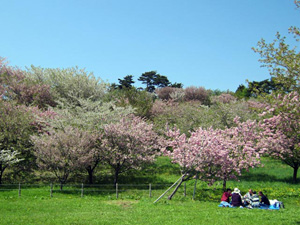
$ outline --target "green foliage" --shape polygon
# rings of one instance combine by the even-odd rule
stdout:
[[[253,82],[248,81],[248,88],[243,85],[239,85],[235,93],[235,96],[239,98],[239,99],[252,97],[256,98],[260,96],[263,96],[268,95],[274,92],[279,91],[287,92],[290,91],[284,87],[286,86],[278,81],[276,83],[274,78],[270,78],[272,79],[268,79],[261,81],[251,81]]]
[[[233,119],[236,117],[240,117],[240,121],[245,121],[249,119],[256,119],[257,115],[251,111],[247,102],[242,100],[238,101],[234,101],[227,103],[222,103],[220,102],[211,106],[211,107],[206,109],[203,116],[202,121],[206,126],[207,127],[211,126],[215,128],[221,128],[221,129],[233,127],[234,125]],[[206,123],[204,122],[207,121]]]
[[[31,124],[33,121],[33,117],[21,106],[16,105],[14,102],[8,102],[1,100],[0,101],[0,150],[9,150],[14,152],[18,152],[18,158],[25,159],[15,166],[14,167],[15,170],[20,172],[19,174],[20,176],[22,171],[29,172],[35,166],[34,157],[32,151],[32,145],[29,138],[31,134],[33,134],[34,130]],[[1,175],[8,165],[0,163]],[[0,184],[1,182],[1,176],[0,178]]]
[[[153,105],[154,98],[153,94],[149,93],[146,91],[142,91],[137,89],[133,87],[134,88],[122,89],[116,89],[109,92],[106,97],[106,101],[112,101],[116,102],[116,105],[120,107],[127,107],[131,106],[134,110],[134,114],[137,116],[149,118],[150,114],[150,111]]]
[[[142,74],[138,79],[140,81],[144,84],[146,85],[146,91],[150,92],[154,92],[155,88],[158,87],[160,88],[169,86],[170,84],[170,83],[167,77],[159,74],[155,71],[150,71]]]
[[[152,109],[152,115],[151,120],[153,121],[155,129],[160,133],[163,134],[165,131],[166,124],[171,127],[175,126],[188,135],[190,129],[191,130],[200,126],[200,122],[201,118],[200,115],[202,110],[202,106],[196,102],[191,103],[185,102],[167,102],[156,100]]]
[[[222,129],[234,126],[233,119],[237,116],[241,118],[241,121],[245,121],[248,119],[254,119],[257,117],[255,113],[251,112],[247,102],[245,101],[237,101],[235,100],[227,103],[223,103],[218,101],[209,107],[201,105],[197,102],[167,102],[156,100],[152,109],[152,115],[151,119],[153,122],[156,130],[161,133],[164,133],[165,127],[167,123],[169,127],[177,126],[175,127],[179,128],[185,134],[189,135],[189,131],[192,131],[199,127],[206,128],[212,127],[215,128],[220,128]]]
[[[100,80],[102,79],[96,78],[93,73],[89,73],[83,69],[76,67],[64,69],[56,68],[57,69],[47,68],[46,69],[32,66],[26,71],[26,77],[27,77],[34,81],[49,85],[54,92],[56,97],[56,102],[62,102],[66,104],[79,105],[78,99],[89,99],[93,101],[101,100],[104,96],[107,91],[108,85]]]
[[[126,76],[122,79],[118,79],[119,81],[119,89],[126,88],[130,88],[134,87],[131,85],[135,83],[133,80],[133,76],[132,75],[128,75]]]
[[[123,117],[134,112],[133,108],[129,105],[122,107],[123,106],[118,106],[112,101],[108,102],[100,101],[92,101],[88,99],[76,99],[78,106],[71,105],[67,104],[62,104],[52,110],[59,115],[54,119],[48,119],[47,122],[49,124],[53,127],[59,128],[63,128],[66,126],[71,126],[79,128],[85,130],[94,131],[98,131],[102,129],[105,124],[112,123],[118,121]]]
[[[176,82],[172,84],[171,83],[170,87],[179,88],[183,88],[183,84],[182,83],[178,83]]]
[[[280,33],[277,32],[275,40],[269,44],[263,39],[257,43],[257,48],[252,48],[255,52],[260,54],[261,58],[259,61],[262,63],[262,67],[267,67],[271,75],[274,79],[275,83],[280,84],[276,87],[280,88],[281,87],[280,91],[284,92],[289,91],[299,91],[300,85],[300,52],[295,48],[298,46],[290,47],[286,42],[286,37],[282,37]],[[289,33],[293,35],[296,42],[299,42],[300,33],[299,28],[295,27],[289,27]]]
[[[240,86],[239,84],[239,86],[235,92],[235,96],[239,99],[246,98],[250,97],[250,92],[249,94],[248,88],[241,84]]]

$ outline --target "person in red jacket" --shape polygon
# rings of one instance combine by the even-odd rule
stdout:
[[[223,207],[229,207],[230,205],[230,197],[233,195],[231,194],[232,190],[231,189],[227,189],[223,194],[221,198],[221,205],[223,205]]]
[[[231,192],[233,191],[231,189],[227,189],[226,192],[224,192],[221,198],[221,202],[224,201],[229,203],[230,201],[230,199],[228,199],[232,196]]]

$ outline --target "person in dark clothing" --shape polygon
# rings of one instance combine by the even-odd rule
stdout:
[[[236,187],[232,193],[232,198],[231,196],[232,202],[233,203],[231,203],[233,207],[238,207],[243,206],[242,200],[240,192],[241,191],[237,188]]]
[[[270,206],[270,203],[268,199],[263,193],[261,190],[259,193],[259,195],[261,198],[260,202],[263,206],[264,205]]]

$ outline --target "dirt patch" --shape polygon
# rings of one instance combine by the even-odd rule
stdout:
[[[136,200],[112,200],[110,201],[106,201],[107,204],[111,205],[115,205],[120,206],[125,209],[130,208],[135,204],[139,202]]]

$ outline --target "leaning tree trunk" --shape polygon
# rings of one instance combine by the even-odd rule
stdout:
[[[172,192],[170,196],[168,196],[168,199],[171,200],[173,196],[174,196],[178,189],[180,187],[184,180],[182,179],[184,178],[182,178],[175,188],[173,192]]]
[[[184,181],[189,180],[187,179],[191,176],[189,174],[185,173],[182,177],[180,181],[177,185],[174,190],[168,198],[170,201],[175,194],[183,182]]]

